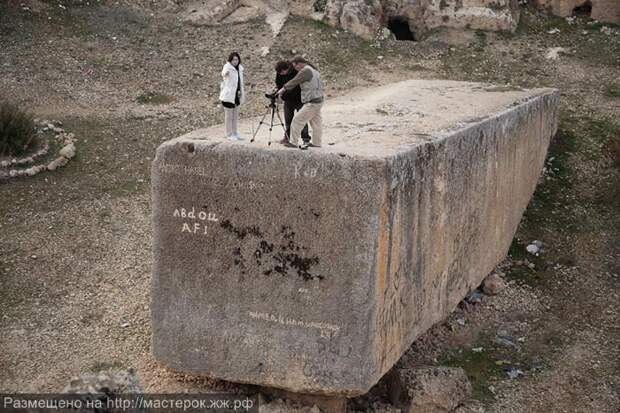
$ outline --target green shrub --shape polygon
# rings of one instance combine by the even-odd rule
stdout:
[[[35,135],[35,126],[32,115],[26,112],[21,110],[15,105],[5,102],[0,102],[0,156],[15,156],[20,155],[27,151],[34,141]]]
[[[613,83],[608,85],[607,86],[605,92],[606,96],[614,98],[620,98],[620,83]]]

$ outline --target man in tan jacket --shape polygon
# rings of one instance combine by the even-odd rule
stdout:
[[[301,56],[297,56],[292,59],[292,64],[298,73],[295,77],[286,83],[278,92],[280,96],[286,91],[294,88],[300,85],[303,107],[295,115],[292,121],[290,141],[291,146],[297,146],[300,139],[302,130],[305,124],[309,123],[312,129],[312,146],[320,147],[322,135],[322,123],[321,110],[324,100],[322,80],[317,69]],[[298,146],[301,149],[307,149],[311,144],[304,142]]]

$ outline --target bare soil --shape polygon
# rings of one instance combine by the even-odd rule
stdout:
[[[399,366],[444,365],[464,367],[472,382],[475,396],[463,411],[514,412],[616,412],[620,410],[620,322],[619,318],[620,248],[620,28],[611,26],[613,33],[601,32],[601,24],[578,18],[574,23],[525,10],[520,27],[514,35],[439,32],[420,42],[387,41],[376,45],[316,22],[291,17],[276,39],[262,18],[228,26],[196,27],[181,23],[171,2],[159,9],[146,2],[64,2],[64,9],[55,1],[10,1],[0,3],[0,97],[15,102],[42,118],[59,120],[78,137],[78,155],[62,170],[0,182],[0,392],[60,391],[78,373],[113,368],[136,368],[146,391],[153,392],[221,390],[246,391],[245,387],[172,372],[155,362],[150,353],[149,297],[151,261],[150,164],[156,147],[164,140],[223,121],[217,98],[221,65],[230,51],[240,50],[246,70],[250,101],[242,110],[242,117],[255,116],[263,112],[263,92],[272,90],[273,64],[278,58],[304,52],[323,72],[330,98],[358,88],[409,78],[439,78],[493,82],[507,88],[552,86],[562,90],[561,126],[550,150],[546,168],[505,262],[499,267],[510,285],[497,296],[483,296],[480,304],[463,304],[450,318],[421,337],[399,361]],[[384,383],[380,382],[368,395],[349,401],[352,410],[377,411],[391,406]],[[543,241],[543,253],[537,258],[524,251],[533,239]],[[544,58],[550,47],[567,48],[556,61]],[[271,44],[271,54],[261,58],[261,46]],[[557,26],[561,33],[547,33]]]

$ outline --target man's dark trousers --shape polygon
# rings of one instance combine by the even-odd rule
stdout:
[[[290,130],[293,117],[294,117],[295,111],[299,111],[302,107],[304,103],[298,102],[288,101],[284,100],[284,115],[286,131],[287,137],[290,138]],[[306,124],[302,131],[301,137],[304,142],[309,142],[311,138],[310,137],[308,131],[308,125]]]

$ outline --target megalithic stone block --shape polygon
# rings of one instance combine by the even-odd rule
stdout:
[[[367,392],[392,366],[419,335],[446,316],[504,258],[539,177],[549,143],[557,128],[558,92],[550,89],[516,90],[482,84],[447,81],[412,80],[354,93],[328,102],[323,109],[325,129],[323,147],[303,151],[269,143],[268,127],[262,126],[253,144],[248,136],[258,119],[246,120],[241,126],[244,141],[226,141],[222,126],[196,131],[160,145],[152,167],[154,258],[152,293],[152,347],[155,358],[173,369],[233,381],[276,387],[298,392],[354,396]],[[276,126],[274,140],[283,133]]]

